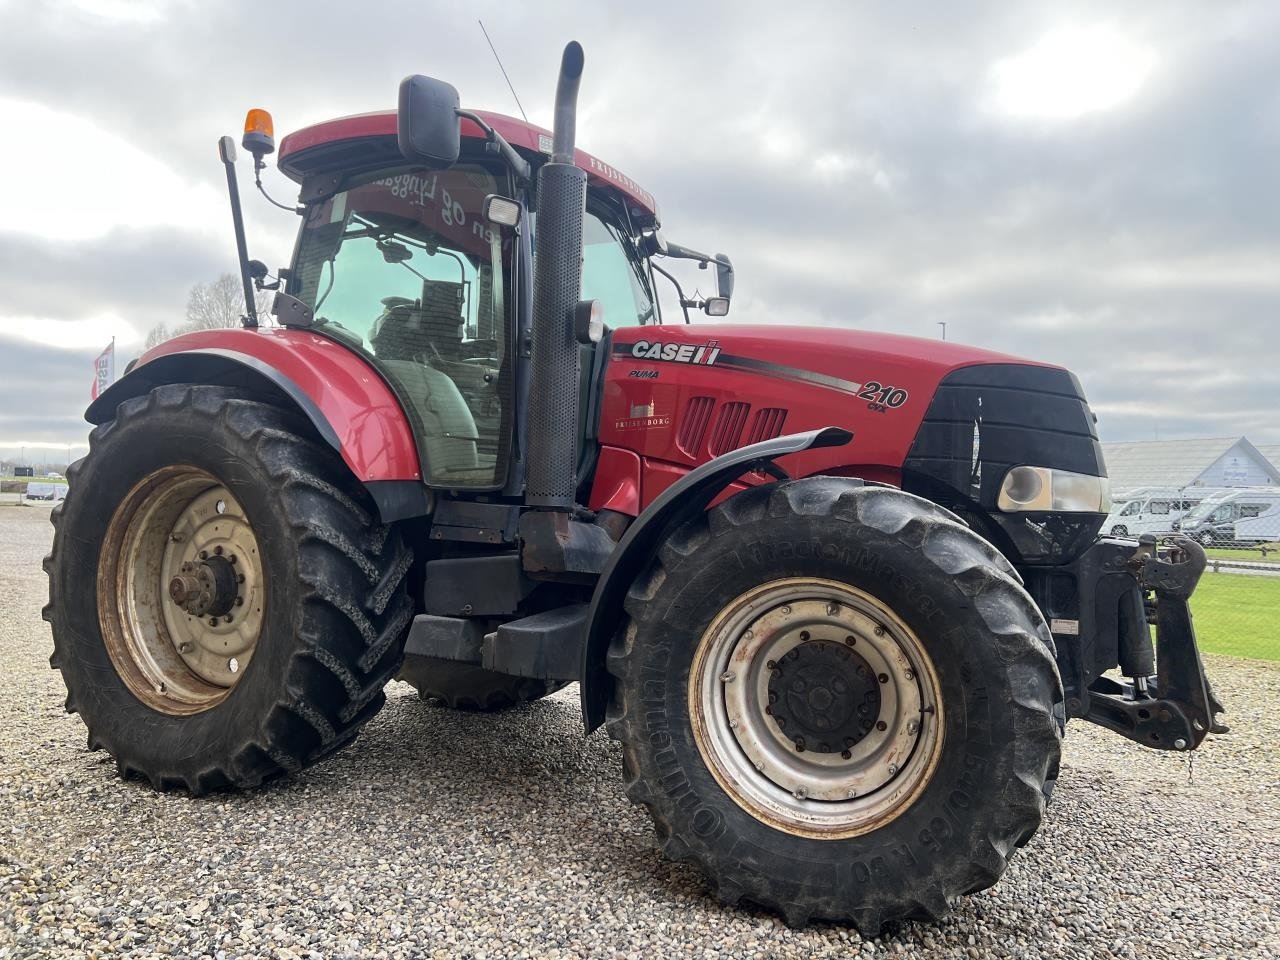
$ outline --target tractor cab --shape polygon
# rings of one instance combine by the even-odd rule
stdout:
[[[527,172],[547,159],[551,133],[513,119],[486,112],[462,123],[458,160],[445,170],[409,163],[397,147],[397,113],[387,112],[324,122],[284,138],[279,167],[302,186],[301,228],[285,291],[308,308],[307,327],[360,353],[379,371],[401,400],[411,422],[427,486],[457,491],[516,491],[510,469],[522,392],[529,379],[519,371],[529,353],[531,244],[537,225],[535,181]],[[605,323],[614,328],[657,322],[657,308],[650,270],[635,241],[643,231],[656,229],[658,214],[651,196],[610,166],[579,150],[575,160],[589,175],[583,231],[582,299],[599,303]],[[525,168],[494,154],[488,130],[513,146]],[[580,370],[589,377],[596,345],[583,343]],[[580,403],[580,429],[586,430],[587,402]]]

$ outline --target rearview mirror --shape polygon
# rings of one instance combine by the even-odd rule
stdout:
[[[728,255],[716,254],[717,290],[719,297],[727,300],[731,299],[734,283],[734,271]]]
[[[446,169],[457,161],[460,150],[460,119],[457,114],[460,102],[457,90],[451,84],[421,75],[411,75],[402,81],[399,88],[397,136],[400,153],[408,160],[435,169]]]

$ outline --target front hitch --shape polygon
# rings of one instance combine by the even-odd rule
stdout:
[[[1156,674],[1138,677],[1130,684],[1103,676],[1092,683],[1086,718],[1154,749],[1188,750],[1197,748],[1209,733],[1225,733],[1229,729],[1215,718],[1225,708],[1214,696],[1204,672],[1188,602],[1207,563],[1204,548],[1189,538],[1177,535],[1158,541],[1152,534],[1143,535],[1126,563],[1144,595],[1150,595],[1146,603],[1147,622],[1156,626]]]

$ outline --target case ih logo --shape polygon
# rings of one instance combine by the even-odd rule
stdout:
[[[674,362],[704,365],[714,364],[721,351],[716,340],[703,345],[667,343],[639,340],[631,348],[631,356],[636,359]]]

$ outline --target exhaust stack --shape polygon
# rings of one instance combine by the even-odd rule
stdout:
[[[584,62],[583,48],[576,42],[570,42],[563,52],[555,100],[552,158],[538,172],[537,199],[537,231],[535,240],[529,440],[526,502],[532,506],[565,511],[573,506],[576,482],[579,391],[579,345],[575,336],[573,314],[581,293],[583,224],[587,174],[574,164],[577,95]]]

